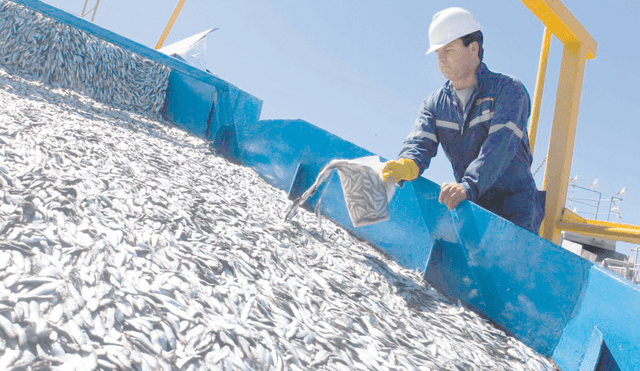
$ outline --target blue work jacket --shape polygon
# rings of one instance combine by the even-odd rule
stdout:
[[[399,157],[414,160],[421,173],[428,167],[440,144],[452,165],[456,181],[464,187],[469,200],[525,228],[537,233],[544,214],[544,193],[537,191],[531,170],[532,158],[527,131],[527,121],[530,114],[530,97],[523,84],[515,78],[489,71],[482,62],[478,68],[475,88],[465,107],[461,106],[451,82],[447,82],[443,87],[424,100],[414,127],[405,141]]]

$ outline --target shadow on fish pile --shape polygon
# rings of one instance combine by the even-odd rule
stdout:
[[[281,220],[291,204],[285,193],[268,185],[250,169],[232,164],[211,154],[207,143],[167,124],[105,106],[79,94],[23,80],[0,70],[0,280],[0,370],[279,370],[286,369],[369,370],[552,370],[553,363],[496,329],[475,314],[448,302],[416,273],[402,267],[328,221],[319,228],[314,215],[301,209],[291,225]]]

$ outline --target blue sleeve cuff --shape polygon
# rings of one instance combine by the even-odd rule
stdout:
[[[475,202],[477,197],[477,194],[474,188],[466,182],[461,182],[463,183],[460,183],[465,190],[467,200],[469,200],[473,202]]]

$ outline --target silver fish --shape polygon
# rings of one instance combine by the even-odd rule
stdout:
[[[0,161],[0,233],[7,248],[0,252],[0,363],[8,368],[48,366],[53,369],[177,370],[230,369],[483,369],[553,370],[554,365],[466,308],[451,302],[430,287],[422,273],[406,269],[330,221],[319,224],[315,214],[299,208],[293,223],[283,223],[281,213],[292,205],[283,192],[272,187],[252,169],[234,164],[215,154],[210,143],[161,119],[170,69],[79,30],[7,1],[0,5]],[[366,223],[385,214],[387,195],[380,189],[364,192],[379,182],[378,175],[356,167],[339,170],[341,185],[354,195],[346,203],[349,212]],[[216,116],[226,98],[221,90],[216,99]],[[18,364],[32,359],[30,366]]]

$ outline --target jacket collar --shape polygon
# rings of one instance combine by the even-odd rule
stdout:
[[[481,62],[478,67],[476,71],[476,83],[473,91],[481,91],[484,85],[484,81],[490,73],[485,63]],[[453,92],[453,87],[452,82],[448,80],[445,84],[444,89],[451,93]]]

